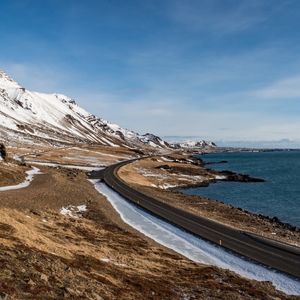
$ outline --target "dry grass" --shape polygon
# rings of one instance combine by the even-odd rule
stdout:
[[[26,174],[25,172],[28,170],[28,167],[22,166],[15,163],[9,162],[2,162],[4,161],[0,162],[0,186],[4,186],[15,185],[24,181]]]
[[[0,290],[17,299],[149,299],[205,299],[222,297],[222,299],[273,299],[277,295],[282,299],[288,299],[282,293],[276,292],[270,284],[257,282],[244,279],[228,271],[224,271],[213,267],[205,267],[191,262],[177,255],[171,253],[112,223],[103,216],[101,220],[93,218],[93,214],[99,216],[102,212],[90,206],[89,213],[80,219],[73,219],[62,216],[53,211],[45,211],[38,214],[26,213],[11,209],[0,209],[0,259],[2,268],[0,274]]]
[[[11,158],[15,156],[23,157],[26,162],[48,162],[67,165],[69,164],[83,166],[104,166],[118,162],[118,161],[137,157],[138,153],[136,151],[122,147],[113,147],[90,145],[72,145],[74,146],[58,147],[54,148],[54,147],[39,146],[33,149],[31,148],[21,148],[8,147],[8,153]]]
[[[186,156],[181,156],[177,155],[173,156],[168,155],[168,156],[162,158],[158,157],[154,157],[136,161],[123,167],[118,171],[118,175],[122,178],[125,179],[128,184],[149,187],[157,187],[163,189],[170,187],[183,187],[193,185],[200,185],[210,180],[214,180],[215,175],[208,172],[205,169],[191,163]]]
[[[41,175],[37,175],[32,183],[28,188],[0,193],[0,292],[5,293],[12,299],[33,299],[37,300],[58,299],[186,299],[275,299],[279,297],[283,299],[291,298],[275,290],[270,284],[247,280],[231,272],[194,263],[162,247],[122,222],[107,200],[94,189],[93,185],[89,183],[84,172],[44,167]],[[87,210],[80,219],[62,216],[59,211],[62,206],[87,204]]]

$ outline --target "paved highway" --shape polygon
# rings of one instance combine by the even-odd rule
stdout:
[[[135,160],[130,160],[110,166],[98,173],[96,172],[92,173],[93,178],[99,178],[104,180],[106,184],[128,200],[141,207],[151,213],[197,236],[219,245],[238,254],[249,258],[257,262],[273,268],[293,276],[300,278],[300,248],[283,243],[254,234],[237,230],[210,220],[190,213],[167,204],[160,201],[133,189],[127,185],[117,176],[117,169]]]

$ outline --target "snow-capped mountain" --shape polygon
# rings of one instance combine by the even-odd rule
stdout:
[[[42,143],[47,142],[53,144],[84,143],[94,143],[116,147],[120,146],[131,147],[137,147],[146,146],[158,148],[168,148],[170,145],[155,135],[149,134],[141,135],[111,123],[101,118],[94,116],[78,106],[74,100],[62,94],[47,94],[29,91],[10,78],[7,74],[0,70],[0,139],[4,141],[27,143]]]
[[[176,143],[171,143],[171,146],[176,149],[182,148],[184,149],[199,148],[212,147],[216,147],[218,146],[214,143],[209,141],[201,140],[199,141],[187,141]]]

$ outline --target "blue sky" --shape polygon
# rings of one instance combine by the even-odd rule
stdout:
[[[79,104],[94,114],[140,132],[152,132],[163,136],[168,135],[200,136],[212,140],[300,140],[300,0],[277,1],[273,0],[171,0],[150,1],[116,0],[63,0],[0,0],[0,67],[28,89],[47,92],[60,92],[75,98]]]

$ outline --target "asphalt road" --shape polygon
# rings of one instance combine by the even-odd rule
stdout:
[[[159,217],[197,236],[219,245],[242,256],[247,257],[257,262],[296,277],[300,278],[300,248],[283,243],[254,234],[237,230],[199,216],[194,215],[188,212],[169,205],[133,189],[127,185],[116,175],[119,168],[133,161],[133,159],[110,166],[98,173],[96,172],[92,173],[93,178],[98,178],[104,180],[106,184],[128,200],[141,207],[154,215]]]

